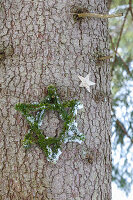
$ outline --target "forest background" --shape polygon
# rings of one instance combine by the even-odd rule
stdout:
[[[133,102],[133,52],[133,9],[132,10],[133,4],[132,0],[111,0],[110,3],[110,13],[123,13],[123,16],[121,17],[109,19],[110,36],[111,54],[114,57],[111,59],[112,87],[112,166],[113,164],[112,172],[112,176],[113,182],[115,182],[117,186],[124,191],[127,196],[130,194],[133,181],[133,170],[132,166],[133,158]]]

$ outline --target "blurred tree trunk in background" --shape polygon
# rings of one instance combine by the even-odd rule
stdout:
[[[98,62],[97,55],[109,55],[108,40],[108,33],[107,20],[90,18],[75,22],[70,11],[73,7],[80,7],[89,9],[89,11],[97,13],[108,13],[107,4],[104,0],[81,0],[83,1],[49,0],[42,1],[36,0],[2,0],[0,4],[1,26],[1,34],[0,48],[3,49],[3,56],[0,62],[0,82],[1,86],[0,95],[1,108],[0,161],[0,196],[2,200],[32,199],[53,200],[111,200],[111,172],[110,115],[110,73],[109,62],[105,60]],[[67,143],[63,148],[62,153],[57,164],[49,163],[42,152],[37,146],[33,146],[30,150],[25,151],[22,145],[22,141],[26,132],[28,129],[26,121],[22,118],[21,114],[16,112],[14,108],[15,104],[19,102],[28,102],[40,101],[47,93],[47,87],[50,83],[56,85],[59,94],[62,100],[78,99],[84,105],[84,109],[78,113],[77,119],[79,130],[85,134],[86,140],[80,145],[76,143]],[[91,74],[90,79],[97,84],[91,87],[91,94],[84,88],[79,87],[80,82],[78,75],[85,77],[90,72]],[[46,117],[49,122],[47,132],[52,131],[53,137],[56,130],[55,124],[51,122],[54,120],[55,114],[47,113]]]

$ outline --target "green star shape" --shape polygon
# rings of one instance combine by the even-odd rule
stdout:
[[[32,144],[37,144],[42,150],[45,154],[47,158],[48,161],[56,162],[58,160],[59,156],[61,153],[61,146],[63,143],[72,142],[76,142],[81,143],[84,139],[84,135],[78,131],[77,126],[77,124],[75,120],[77,112],[77,110],[82,108],[83,106],[78,100],[74,100],[66,101],[62,103],[57,93],[56,89],[53,85],[49,85],[51,86],[48,86],[48,95],[39,103],[33,103],[29,104],[21,103],[16,104],[15,109],[18,111],[20,111],[27,121],[29,125],[29,130],[25,137],[23,141],[23,145],[26,149],[30,148]],[[42,122],[46,112],[49,110],[58,112],[60,117],[64,123],[63,128],[61,132],[58,137],[48,137],[43,134],[44,130],[40,129]]]

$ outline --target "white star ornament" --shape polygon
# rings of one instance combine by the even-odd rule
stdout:
[[[78,86],[83,87],[85,87],[90,93],[90,87],[91,85],[95,85],[95,83],[89,80],[90,74],[88,74],[85,78],[79,75],[78,77],[81,81],[81,84]]]

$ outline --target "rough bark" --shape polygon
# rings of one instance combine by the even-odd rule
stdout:
[[[0,82],[1,80],[0,97],[1,130],[0,137],[0,199],[5,200],[30,200],[34,199],[51,200],[111,200],[111,169],[110,126],[110,75],[109,62],[106,60],[98,62],[96,54],[109,55],[108,42],[108,35],[107,20],[103,19],[85,19],[80,22],[74,22],[73,17],[70,13],[71,8],[79,6],[87,8],[92,12],[101,13],[108,13],[107,6],[105,0],[67,0],[47,0],[43,1],[35,0],[2,0],[0,4],[1,22],[0,28],[1,44],[1,48],[5,48],[3,56],[0,62]],[[56,165],[48,162],[40,149],[36,145],[26,152],[22,145],[22,141],[27,130],[27,124],[19,112],[18,114],[14,108],[15,104],[19,102],[31,102],[40,100],[47,94],[46,89],[49,84],[55,84],[62,100],[78,99],[84,104],[84,109],[78,113],[78,124],[79,130],[85,134],[86,138],[85,142],[81,145],[74,143],[68,143],[63,146],[63,152],[59,160]],[[97,84],[91,87],[91,94],[84,88],[79,87],[80,81],[77,76],[80,75],[85,77],[90,71],[92,75],[90,80]],[[55,123],[52,123],[52,118],[56,116],[51,114],[46,117],[48,125],[47,131],[49,134],[50,130],[56,130]],[[84,158],[83,154],[84,149],[87,153]],[[13,47],[12,54],[8,50]],[[59,122],[59,118],[56,122],[56,127]]]

